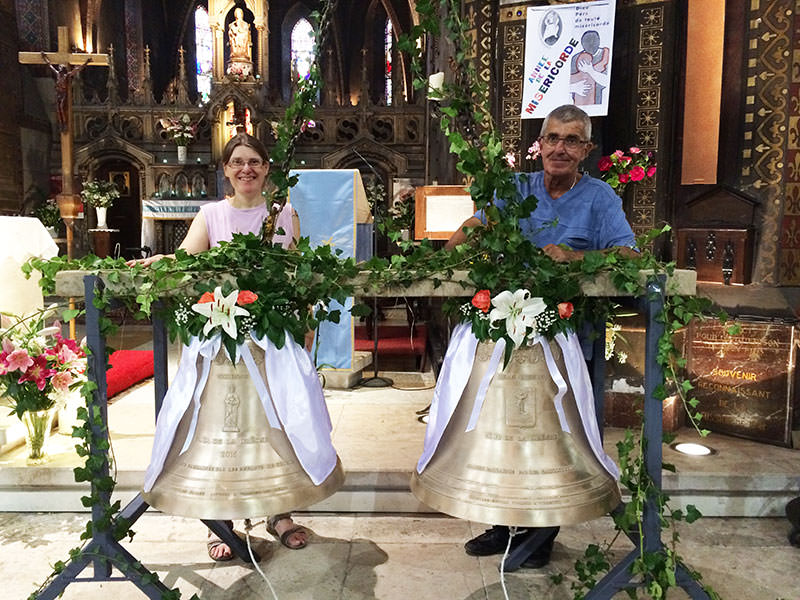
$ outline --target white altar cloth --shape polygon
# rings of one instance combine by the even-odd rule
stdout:
[[[58,246],[38,219],[31,217],[20,217],[0,216],[0,280],[3,286],[3,293],[0,297],[0,312],[23,316],[43,308],[43,296],[38,284],[40,277],[37,271],[31,274],[31,278],[27,280],[21,270],[21,265],[32,257],[51,258],[58,254]]]

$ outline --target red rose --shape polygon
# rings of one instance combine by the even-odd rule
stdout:
[[[557,308],[558,308],[559,317],[563,319],[567,319],[571,317],[573,313],[574,309],[572,302],[563,302],[558,304]]]
[[[630,179],[635,182],[640,181],[645,178],[645,173],[644,169],[640,166],[634,166],[630,172]]]
[[[258,299],[258,295],[248,290],[243,290],[238,293],[237,299],[237,304],[242,305],[250,304],[254,302]]]
[[[613,164],[612,160],[608,157],[604,156],[598,162],[598,167],[600,171],[608,171]]]
[[[491,298],[489,290],[481,290],[476,293],[471,301],[471,304],[486,314],[491,304]]]
[[[656,171],[656,166],[652,166],[647,169],[647,177],[652,177],[655,175]]]
[[[197,302],[201,304],[204,303],[213,302],[214,298],[214,297],[213,293],[209,292],[205,292],[200,298]]]
[[[619,182],[622,183],[627,183],[629,180],[629,175],[626,173],[620,173],[618,177]]]

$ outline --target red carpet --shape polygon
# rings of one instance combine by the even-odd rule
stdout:
[[[110,398],[143,380],[153,376],[154,371],[153,352],[149,350],[118,350],[111,354],[109,360],[110,366],[107,371],[107,397]]]

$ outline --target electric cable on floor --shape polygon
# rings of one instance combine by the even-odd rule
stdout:
[[[249,519],[245,519],[245,532],[248,551],[251,561],[255,569],[266,583],[274,599],[275,600],[279,600],[279,599],[271,583],[256,561],[252,550],[249,532],[254,526]],[[258,525],[264,521],[261,521],[255,525]]]
[[[505,562],[509,554],[513,537],[517,534],[517,526],[509,527],[509,535],[507,545],[500,564],[500,581],[505,600],[509,600],[509,598],[504,578],[505,572],[504,570]]]

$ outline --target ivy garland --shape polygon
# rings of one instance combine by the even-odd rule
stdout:
[[[469,180],[469,191],[477,206],[486,211],[488,225],[470,233],[468,241],[452,251],[436,250],[427,239],[418,245],[399,241],[399,232],[389,232],[403,251],[387,260],[375,257],[360,265],[325,246],[312,249],[304,237],[292,251],[272,245],[268,222],[260,235],[235,235],[232,241],[194,256],[178,251],[174,260],[164,259],[147,268],[126,266],[123,260],[106,258],[34,260],[25,268],[41,270],[44,293],[53,293],[57,271],[78,270],[103,274],[109,289],[99,291],[93,303],[102,311],[113,297],[123,300],[138,318],[146,318],[156,310],[166,321],[172,339],[203,335],[204,321],[191,308],[218,286],[223,295],[246,291],[248,316],[237,317],[235,335],[223,334],[223,345],[231,356],[250,329],[281,347],[286,330],[298,342],[322,320],[338,321],[338,312],[325,309],[326,301],[357,295],[353,280],[366,274],[364,296],[377,289],[407,285],[425,279],[438,283],[460,279],[469,298],[478,290],[528,289],[551,307],[566,302],[574,304],[572,314],[550,322],[542,333],[549,337],[560,331],[578,329],[584,321],[601,322],[611,313],[608,299],[581,296],[581,284],[607,272],[621,293],[639,295],[644,291],[638,275],[643,268],[670,275],[675,265],[661,263],[646,250],[634,259],[613,252],[588,252],[580,262],[555,263],[521,234],[518,223],[536,207],[535,197],[520,198],[490,113],[486,86],[479,81],[469,57],[468,25],[460,16],[460,4],[454,0],[420,0],[416,5],[420,21],[398,45],[411,56],[416,89],[426,86],[421,67],[422,45],[416,42],[426,34],[438,35],[440,22],[455,48],[455,84],[444,85],[441,127],[458,159],[457,168]],[[614,519],[619,532],[637,532],[641,541],[644,503],[656,501],[664,524],[699,518],[697,510],[670,511],[667,496],[655,487],[644,467],[644,438],[629,431],[618,445],[621,480],[631,493],[631,500]],[[321,80],[316,64],[307,80],[301,84],[278,129],[270,178],[273,184],[272,209],[282,205],[294,180],[287,175],[292,165],[294,145],[304,124],[311,118]],[[659,343],[658,360],[675,393],[681,397],[693,426],[704,436],[690,384],[680,378],[684,362],[672,341],[674,332],[709,310],[710,301],[695,297],[668,296],[662,316],[666,331]],[[672,528],[672,544],[656,554],[643,552],[633,566],[652,598],[660,600],[675,583],[677,532]],[[102,425],[98,408],[80,412],[85,424],[73,433],[82,440],[76,449],[87,459],[84,467],[76,469],[76,480],[94,482],[97,489],[112,492],[114,479],[98,477],[100,466],[87,448]],[[608,547],[590,545],[576,565],[578,582],[571,585],[578,600],[609,567]],[[119,503],[104,503],[102,496],[85,497],[85,506],[103,506],[102,526],[112,530],[117,540],[134,535],[119,518]],[[469,317],[478,338],[496,340],[508,333],[502,328],[492,328],[474,311]],[[334,2],[323,2],[319,31],[326,32]],[[640,248],[648,248],[654,237],[670,230],[666,227],[638,241]],[[114,324],[104,316],[100,324],[103,335],[110,334]],[[464,300],[454,299],[445,308],[458,312]],[[495,195],[507,201],[502,212],[493,204]],[[82,392],[88,400],[96,385],[89,381]],[[351,309],[355,316],[370,312],[363,304]],[[174,600],[180,597],[178,590],[171,590],[166,598]],[[456,276],[456,271],[468,271],[467,282]],[[91,521],[81,539],[91,538]],[[664,385],[658,391],[659,399],[668,396]],[[64,563],[56,563],[56,573],[64,569]]]

